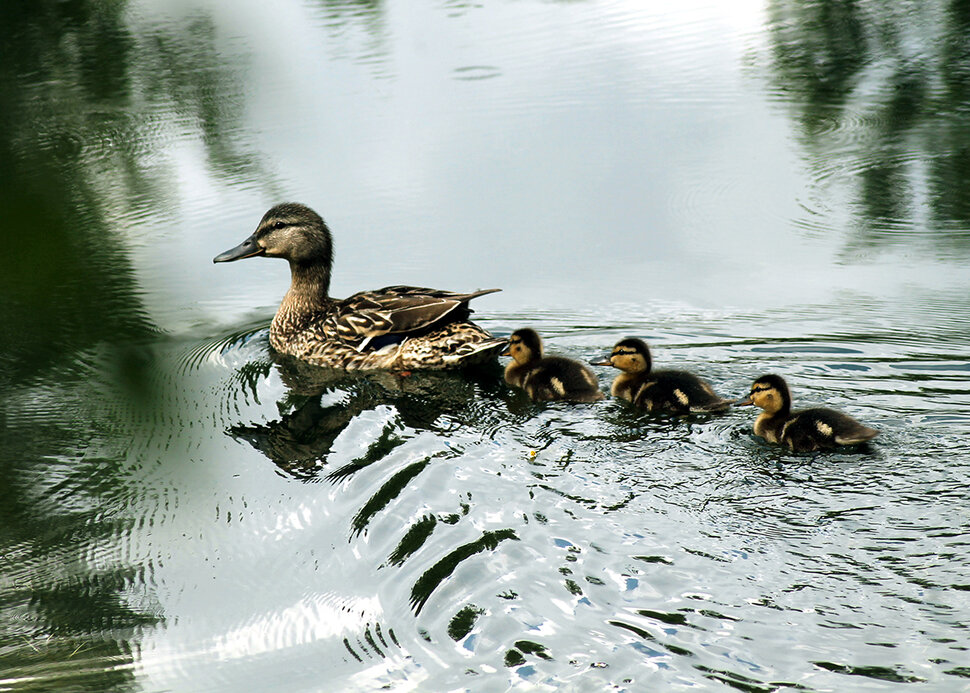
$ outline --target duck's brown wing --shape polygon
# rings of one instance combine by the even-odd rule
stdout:
[[[466,319],[470,311],[467,304],[471,299],[500,290],[490,289],[467,293],[458,293],[419,287],[401,286],[391,286],[378,290],[358,293],[338,303],[327,319],[326,329],[341,340],[354,343],[363,343],[385,335],[406,335],[420,333],[436,325]]]

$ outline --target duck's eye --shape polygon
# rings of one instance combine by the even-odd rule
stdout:
[[[282,221],[276,221],[272,226],[273,228],[278,230],[284,228],[286,225],[286,223]]]

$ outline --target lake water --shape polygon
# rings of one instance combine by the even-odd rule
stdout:
[[[5,4],[0,67],[0,217],[6,253],[0,289],[0,691],[856,691],[970,690],[970,145],[970,13],[963,2],[680,2],[504,0],[497,2],[77,2]],[[335,235],[334,295],[399,283],[454,289],[503,288],[474,302],[477,322],[499,335],[532,325],[553,352],[585,360],[603,357],[622,336],[646,338],[658,365],[702,373],[724,396],[741,396],[763,372],[783,374],[801,406],[835,406],[882,431],[867,447],[797,455],[753,437],[750,407],[717,416],[650,417],[619,402],[534,405],[503,384],[499,366],[466,373],[336,374],[279,359],[268,348],[268,324],[289,281],[286,263],[261,259],[214,266],[210,258],[244,239],[271,203],[302,200],[324,214]],[[614,374],[599,367],[604,391]]]

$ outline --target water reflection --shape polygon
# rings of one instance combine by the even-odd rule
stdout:
[[[958,686],[970,675],[963,663],[967,601],[967,296],[960,271],[941,271],[965,256],[967,223],[968,11],[964,4],[770,3],[767,27],[774,91],[792,111],[809,174],[809,217],[791,220],[828,235],[848,207],[858,247],[929,247],[943,262],[925,268],[920,281],[948,283],[945,290],[905,287],[886,299],[871,277],[910,268],[908,257],[876,268],[829,301],[802,294],[782,311],[695,310],[678,298],[687,283],[720,299],[707,271],[751,250],[747,237],[724,233],[736,195],[790,162],[782,155],[709,166],[720,147],[748,152],[750,121],[762,126],[757,97],[708,52],[724,35],[693,13],[685,26],[604,3],[450,3],[426,9],[462,48],[446,56],[411,47],[413,17],[395,3],[320,2],[279,28],[307,30],[286,49],[227,20],[240,6],[166,14],[170,5],[73,2],[2,5],[0,192],[7,259],[0,280],[0,686],[33,690],[318,689],[324,680],[340,687],[655,689],[722,684],[747,691],[799,687],[833,690],[922,679],[930,686]],[[869,451],[799,458],[753,440],[748,413],[671,420],[650,418],[610,400],[588,407],[536,406],[502,386],[500,373],[346,376],[267,357],[265,326],[273,313],[261,283],[220,286],[231,299],[212,299],[211,276],[189,282],[184,302],[171,306],[147,280],[172,290],[224,244],[211,238],[242,196],[248,210],[304,189],[366,209],[377,221],[346,271],[367,275],[506,261],[495,246],[524,242],[523,258],[551,252],[554,268],[537,279],[547,293],[511,290],[508,313],[486,312],[492,328],[539,322],[572,357],[590,359],[629,333],[657,341],[672,365],[701,369],[723,392],[741,394],[754,376],[783,366],[807,402],[847,408],[886,431]],[[561,268],[576,265],[591,275],[575,292],[632,304],[554,311],[549,296],[568,304]],[[488,243],[458,244],[446,263],[440,238],[419,234],[440,211],[449,239],[486,226]],[[649,251],[666,267],[678,303],[653,302],[655,267],[621,262]],[[396,247],[401,227],[413,233],[402,256],[371,258],[372,247]],[[719,254],[692,264],[687,249],[716,236]],[[753,231],[792,254],[773,217]],[[366,67],[343,84],[326,78],[349,63]],[[178,332],[164,323],[164,311],[185,313]],[[294,46],[322,46],[325,58],[310,60]],[[292,142],[258,137],[293,130]]]
[[[231,435],[247,442],[264,454],[285,473],[309,481],[319,476],[338,437],[362,413],[385,405],[394,408],[394,421],[387,424],[377,438],[368,442],[363,455],[327,473],[326,478],[332,481],[340,480],[383,458],[412,435],[402,432],[427,430],[446,435],[451,431],[481,424],[489,419],[480,417],[480,409],[489,404],[475,401],[479,396],[494,400],[505,395],[498,381],[499,367],[495,363],[459,372],[406,372],[377,371],[360,373],[316,367],[286,356],[274,354],[271,363],[245,365],[240,371],[241,383],[252,391],[257,390],[257,382],[275,368],[288,393],[276,404],[282,416],[274,421],[233,425],[227,430]]]
[[[5,681],[39,682],[38,688],[102,691],[125,689],[131,685],[132,642],[138,633],[163,621],[150,599],[139,593],[151,566],[117,559],[116,551],[137,521],[124,514],[127,477],[122,465],[132,445],[111,435],[128,417],[166,419],[166,396],[158,389],[151,347],[159,337],[132,269],[126,246],[129,220],[154,211],[172,183],[161,161],[173,138],[195,136],[203,140],[213,171],[239,179],[264,176],[253,153],[240,148],[230,92],[237,92],[235,77],[213,47],[213,26],[203,19],[138,36],[129,30],[126,3],[4,3],[0,11],[4,34],[0,72],[0,197],[8,256],[0,281],[0,408],[3,424],[0,440],[0,536],[0,565],[4,586],[0,618],[0,667]],[[159,124],[159,103],[184,117],[181,133]]]
[[[438,371],[408,373],[382,372],[351,373],[315,367],[287,357],[277,356],[261,370],[246,369],[244,376],[256,391],[256,380],[265,378],[270,367],[276,369],[288,391],[276,407],[285,412],[280,419],[260,424],[236,425],[229,428],[229,434],[254,446],[288,476],[310,482],[322,477],[332,483],[345,482],[364,469],[381,462],[421,430],[434,431],[444,436],[461,429],[466,446],[472,429],[487,437],[489,417],[482,417],[482,408],[498,405],[511,394],[501,385],[501,369],[497,363],[458,372]],[[420,486],[422,473],[438,458],[455,456],[461,452],[450,447],[416,459],[384,477],[371,496],[363,499],[350,521],[351,537],[357,537],[403,494],[414,493]],[[419,614],[435,590],[466,560],[482,552],[494,551],[502,541],[518,538],[512,528],[485,532],[476,540],[455,548],[426,569],[412,585],[410,602],[415,612]],[[375,439],[357,442],[364,450],[363,454],[323,474],[336,440],[363,412],[392,407],[394,414]],[[440,519],[434,515],[425,515],[404,531],[399,542],[388,556],[385,565],[399,568],[424,545]],[[446,524],[455,524],[462,515],[449,512],[439,518]]]
[[[85,395],[94,396],[87,380],[105,352],[119,358],[107,376],[115,398],[146,394],[144,364],[132,346],[151,335],[151,323],[141,307],[123,251],[98,214],[100,200],[79,157],[83,136],[70,112],[85,113],[84,103],[101,99],[117,85],[127,43],[120,38],[120,6],[99,15],[83,5],[27,6],[5,4],[0,12],[5,35],[0,71],[0,198],[8,247],[7,266],[0,276],[0,409],[3,421],[0,443],[0,492],[5,498],[0,511],[0,565],[4,586],[0,618],[0,668],[6,677],[55,681],[78,690],[117,690],[132,678],[124,666],[106,667],[103,663],[132,661],[127,639],[159,617],[128,602],[123,593],[138,568],[91,560],[101,542],[110,542],[126,531],[126,521],[103,514],[100,495],[117,486],[118,477],[101,450],[106,441],[99,423],[85,419]],[[79,538],[78,527],[90,527]]]
[[[771,40],[772,81],[776,94],[789,105],[799,126],[798,136],[819,186],[818,199],[810,203],[814,212],[827,210],[833,178],[850,183],[856,198],[854,206],[858,234],[852,241],[851,255],[857,256],[866,248],[906,243],[906,237],[926,237],[940,250],[966,252],[970,238],[970,205],[962,192],[970,182],[970,168],[967,164],[970,86],[970,53],[967,9],[963,2],[900,3],[888,8],[877,3],[818,0],[809,3],[772,0],[768,4],[768,34]]]

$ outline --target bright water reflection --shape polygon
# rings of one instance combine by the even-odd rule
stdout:
[[[190,7],[151,2],[4,6],[0,171],[8,263],[0,276],[0,418],[0,690],[426,690],[739,688],[743,690],[960,689],[967,682],[969,409],[967,146],[970,19],[961,3],[837,3],[821,1],[644,6],[640,3],[204,3]],[[277,359],[269,351],[265,327],[286,284],[286,266],[262,259],[213,268],[211,256],[245,237],[271,201],[303,199],[325,214],[336,236],[335,294],[403,282],[458,289],[503,286],[476,306],[479,323],[500,334],[532,324],[558,352],[590,360],[630,333],[651,341],[658,364],[701,371],[722,392],[740,394],[764,371],[783,372],[800,403],[840,407],[883,431],[867,448],[793,456],[750,436],[751,411],[679,420],[647,417],[619,403],[535,406],[503,386],[497,372],[345,375]]]

